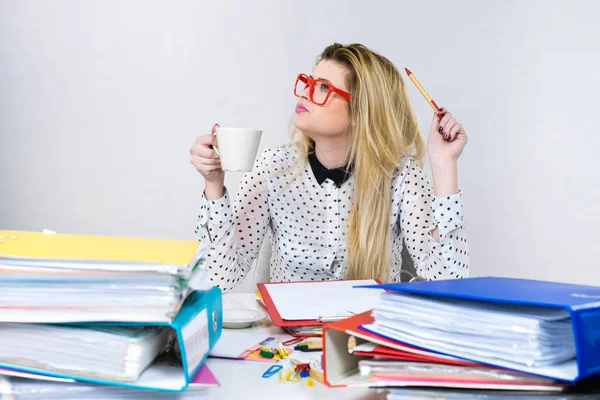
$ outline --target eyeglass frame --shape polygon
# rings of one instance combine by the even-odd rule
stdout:
[[[309,87],[309,100],[314,104],[318,106],[324,106],[327,102],[332,92],[334,92],[339,95],[346,100],[350,102],[351,100],[351,94],[334,86],[331,82],[323,79],[314,79],[310,76],[303,73],[299,73],[297,77],[295,82],[294,89],[294,94],[297,98],[301,96],[297,91],[298,83],[300,81],[306,85],[303,90]],[[315,84],[320,82],[326,84],[329,88],[329,89],[323,102],[319,103],[315,102],[313,96],[315,88]],[[306,78],[306,82],[305,82],[302,78]]]

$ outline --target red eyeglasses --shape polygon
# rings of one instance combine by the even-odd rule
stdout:
[[[325,104],[329,98],[332,92],[334,92],[348,101],[351,101],[351,95],[347,92],[337,88],[328,81],[323,79],[314,79],[305,74],[302,73],[298,75],[294,88],[294,94],[296,97],[300,97],[303,91],[307,88],[309,88],[309,97],[310,101],[317,105],[321,106]]]

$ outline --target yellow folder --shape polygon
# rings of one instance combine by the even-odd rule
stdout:
[[[121,237],[67,234],[48,234],[40,232],[18,231],[10,231],[0,230],[0,257],[6,256],[21,258],[54,259],[89,260],[155,263],[175,265],[187,265],[194,261],[194,257],[199,243],[195,240],[181,240]]]

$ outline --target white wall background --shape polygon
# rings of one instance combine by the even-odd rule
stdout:
[[[411,68],[439,104],[449,107],[467,128],[471,138],[460,165],[460,178],[465,197],[473,276],[490,275],[538,278],[600,285],[600,247],[598,241],[600,194],[597,152],[600,147],[599,3],[595,1],[325,1],[240,1],[0,0],[0,228],[36,230],[47,228],[62,232],[192,239],[203,180],[188,162],[188,150],[197,135],[207,133],[213,123],[264,128],[263,147],[287,142],[287,124],[295,103],[291,90],[297,72],[310,71],[316,56],[330,42],[361,42],[382,53],[398,65]],[[409,82],[410,93],[425,135],[432,111]],[[229,174],[226,183],[235,192],[240,174]]]

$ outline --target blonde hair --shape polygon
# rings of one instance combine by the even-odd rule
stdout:
[[[412,157],[421,162],[424,151],[424,145],[414,112],[411,107],[406,87],[401,75],[391,61],[360,44],[343,45],[335,43],[326,48],[318,58],[317,63],[323,60],[334,61],[347,68],[346,85],[352,97],[350,104],[351,142],[349,153],[349,163],[355,176],[352,208],[350,212],[346,253],[348,269],[348,279],[368,279],[377,278],[387,282],[389,278],[391,247],[392,180],[395,169],[404,157]],[[308,153],[314,151],[314,141],[300,131],[298,140],[292,141],[302,156],[299,162],[305,165]],[[292,132],[293,139],[298,132]]]

